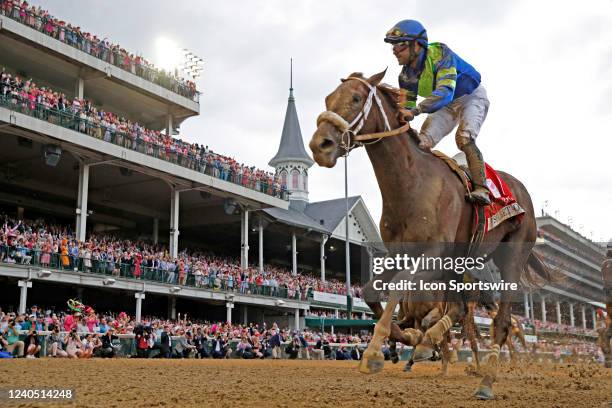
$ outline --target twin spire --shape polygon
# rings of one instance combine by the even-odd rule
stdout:
[[[270,160],[269,165],[276,169],[276,173],[280,175],[285,182],[290,193],[290,201],[298,200],[308,203],[308,194],[307,171],[314,163],[305,148],[298,119],[293,92],[292,73],[292,58],[291,60],[289,96],[281,138],[280,144],[276,155]]]

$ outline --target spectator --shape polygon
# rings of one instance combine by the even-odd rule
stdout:
[[[4,337],[7,343],[5,347],[6,351],[10,352],[19,357],[24,357],[24,342],[19,339],[19,328],[17,328],[17,323],[16,319],[10,319],[8,323],[7,328],[4,334]]]
[[[115,341],[119,338],[114,334],[114,330],[111,326],[100,339],[101,340],[99,352],[100,357],[107,358],[111,358],[115,356],[115,347],[113,343]]]
[[[25,342],[26,350],[26,358],[35,358],[39,356],[39,352],[41,347],[40,342],[38,336],[38,332],[34,329],[29,332]]]
[[[64,349],[64,336],[61,334],[58,326],[55,326],[52,330],[52,332],[48,339],[47,346],[47,355],[54,357],[67,357],[68,355]]]

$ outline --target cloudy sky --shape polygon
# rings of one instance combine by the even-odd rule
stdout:
[[[212,149],[263,169],[277,150],[287,102],[290,58],[294,58],[294,88],[305,145],[315,130],[317,116],[324,108],[324,97],[337,86],[339,79],[357,70],[369,75],[390,67],[384,82],[396,85],[399,69],[388,45],[382,42],[386,30],[405,17],[421,20],[428,29],[430,40],[444,42],[481,72],[492,105],[478,141],[489,164],[513,174],[528,186],[538,213],[547,200],[547,211],[597,241],[612,239],[612,108],[612,0],[562,1],[495,1],[485,0],[463,1],[334,1],[299,0],[241,1],[78,0],[41,0],[37,3],[54,14],[161,64],[169,57],[159,50],[160,38],[189,49],[205,59],[205,70],[198,83],[202,92],[200,117],[188,120],[181,128],[181,138],[209,145]],[[381,201],[372,169],[365,151],[354,151],[350,158],[349,194],[363,196],[375,220],[380,218]],[[332,169],[312,168],[310,172],[310,197],[313,201],[343,196],[343,165]],[[452,135],[437,146],[450,155],[456,152]]]

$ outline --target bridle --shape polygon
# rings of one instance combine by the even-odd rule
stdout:
[[[388,119],[377,91],[377,86],[372,85],[362,78],[356,77],[350,77],[345,80],[356,80],[367,86],[369,93],[367,98],[359,113],[350,123],[336,112],[330,111],[325,111],[321,113],[317,119],[317,127],[323,122],[327,122],[331,124],[342,133],[340,146],[345,152],[345,157],[355,148],[365,145],[376,143],[384,138],[401,134],[411,129],[409,123],[392,130],[390,127]],[[359,135],[360,132],[368,118],[373,105],[373,101],[375,101],[384,120],[385,131]],[[364,142],[372,140],[374,142],[366,143]]]

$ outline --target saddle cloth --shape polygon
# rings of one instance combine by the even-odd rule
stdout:
[[[484,233],[489,232],[506,220],[516,217],[519,223],[522,219],[525,211],[517,202],[508,186],[495,170],[485,162],[485,171],[487,187],[489,190],[489,196],[492,205],[484,206]],[[472,185],[471,176],[467,167],[467,161],[463,151],[451,158],[440,151],[432,150],[434,155],[444,161],[459,178],[469,194],[472,189]],[[483,225],[478,218],[479,211],[473,211],[475,215],[474,227],[476,230],[479,224]],[[477,205],[474,206],[476,210]]]

